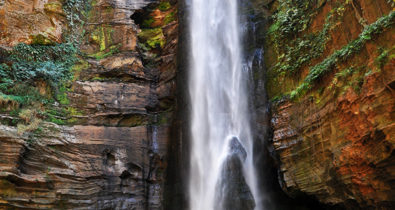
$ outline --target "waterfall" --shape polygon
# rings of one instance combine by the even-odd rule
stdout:
[[[191,58],[189,82],[189,89],[192,107],[191,126],[191,165],[189,181],[189,205],[191,210],[196,210],[261,209],[253,160],[253,140],[251,132],[248,105],[247,77],[248,73],[242,65],[242,55],[241,36],[238,9],[238,0],[191,0],[190,34],[191,42]]]

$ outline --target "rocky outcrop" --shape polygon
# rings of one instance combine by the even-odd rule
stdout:
[[[170,129],[175,103],[176,56],[178,28],[175,2],[167,2],[163,12],[172,11],[171,19],[156,25],[163,33],[163,45],[147,49],[142,47],[138,35],[142,31],[136,20],[131,19],[136,11],[153,11],[158,10],[159,1],[121,1],[107,0],[93,1],[84,7],[89,9],[83,13],[87,19],[80,29],[70,22],[64,8],[68,1],[21,1],[0,3],[0,45],[7,49],[21,42],[42,45],[66,41],[61,37],[72,30],[77,31],[81,53],[78,63],[73,67],[73,78],[67,86],[64,103],[54,103],[49,111],[55,115],[57,124],[43,121],[34,131],[21,134],[12,121],[19,121],[19,117],[11,116],[4,111],[1,118],[0,140],[0,209],[18,208],[41,209],[163,209],[164,178],[166,174]],[[69,110],[67,116],[57,116],[63,110]],[[35,42],[38,33],[41,42]]]
[[[18,136],[15,128],[1,126],[1,145],[3,149],[0,155],[2,160],[0,173],[2,190],[0,192],[1,207],[6,208],[16,207],[37,209],[48,208],[103,209],[109,208],[114,209],[143,209],[147,206],[151,209],[161,208],[161,188],[160,183],[164,168],[164,162],[163,158],[166,154],[167,138],[167,130],[166,126],[157,127],[153,137],[152,130],[146,126],[132,127],[110,127],[84,126],[64,127],[53,124],[47,124],[42,127],[42,133],[29,136]]]
[[[271,145],[277,155],[282,188],[294,197],[303,193],[314,197],[323,203],[342,206],[352,209],[391,209],[395,206],[394,194],[394,148],[395,144],[394,103],[395,83],[394,64],[394,29],[393,25],[381,29],[371,37],[365,37],[368,41],[356,50],[349,50],[356,40],[382,17],[389,17],[393,8],[388,1],[357,0],[352,1],[320,1],[312,7],[311,18],[304,23],[306,28],[293,34],[300,39],[298,44],[307,36],[305,43],[312,45],[319,42],[307,38],[319,34],[326,38],[318,41],[325,46],[321,53],[316,46],[311,52],[308,45],[295,46],[291,43],[296,37],[290,38],[284,42],[294,47],[289,48],[288,54],[278,55],[270,37],[267,42],[266,64],[269,78],[268,90],[272,101],[272,117],[273,137]],[[305,79],[321,66],[326,73],[319,72],[319,80],[302,89],[298,85],[307,83]],[[289,76],[285,73],[276,73],[276,63],[280,63],[290,70],[299,60],[302,64]],[[331,62],[331,56],[337,52],[349,51],[351,54],[337,58],[334,65],[327,65],[323,62]],[[295,15],[299,22],[307,20]],[[296,49],[296,58],[291,54]],[[279,1],[272,4],[274,9]],[[300,59],[311,59],[306,62]],[[334,22],[329,24],[331,17]],[[308,89],[304,92],[297,92]]]
[[[62,1],[50,1],[46,0],[42,1],[28,0],[6,1],[2,0],[0,3],[0,45],[9,46],[13,46],[21,42],[28,43],[26,44],[37,43],[62,42],[62,34],[66,24],[64,11],[62,9]]]
[[[217,199],[216,209],[222,209],[226,210],[237,209],[253,210],[256,206],[255,201],[250,189],[245,180],[243,172],[243,162],[247,159],[247,154],[244,148],[237,137],[233,137],[229,142],[228,148],[229,152],[228,156],[225,159],[221,171],[221,177],[223,177],[216,187],[217,187],[216,191]]]

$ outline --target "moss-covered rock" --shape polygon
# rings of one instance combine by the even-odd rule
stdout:
[[[161,28],[156,28],[152,29],[142,29],[142,30],[138,35],[138,36],[141,40],[144,43],[151,48],[162,48],[165,44],[165,37]]]

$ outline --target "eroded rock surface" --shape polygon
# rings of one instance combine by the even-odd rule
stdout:
[[[274,103],[272,111],[273,140],[271,144],[278,156],[281,185],[293,197],[304,193],[313,197],[326,204],[337,205],[351,209],[392,209],[395,205],[393,184],[395,179],[394,156],[395,137],[394,94],[395,70],[394,51],[394,26],[384,29],[359,50],[345,60],[340,61],[314,84],[312,89],[303,96],[292,100],[286,97]],[[348,2],[342,1],[337,4],[332,1],[323,1],[312,18],[309,26],[304,33],[319,32],[324,24],[324,17],[335,11],[341,18],[331,26],[323,54],[305,65],[291,78],[282,80],[281,85],[272,80],[268,86],[271,97],[279,93],[286,94],[300,83],[309,72],[311,68],[358,37],[366,26],[373,23],[383,16],[389,15],[393,8],[387,1],[377,1],[361,0]],[[273,54],[266,54],[267,68],[273,67]],[[389,50],[385,62],[379,62],[382,55],[382,49]],[[300,56],[305,56],[303,51],[300,51]]]
[[[151,209],[160,208],[160,198],[161,190],[157,183],[161,181],[164,168],[164,162],[163,158],[166,154],[168,128],[164,126],[158,127],[155,142],[153,141],[151,128],[146,126],[134,127],[112,127],[84,126],[64,127],[51,124],[47,124],[44,129],[42,134],[22,137],[17,135],[15,128],[2,126],[1,131],[2,162],[0,175],[2,189],[0,193],[1,207],[49,208],[98,209],[144,209],[148,202]],[[154,152],[153,144],[157,144]]]
[[[167,164],[167,152],[169,144],[170,128],[175,100],[176,57],[178,26],[176,13],[169,21],[158,26],[163,32],[165,43],[160,49],[153,49],[157,55],[149,57],[145,56],[146,51],[138,46],[138,34],[142,31],[131,17],[136,11],[157,6],[159,1],[131,0],[127,1],[109,0],[92,1],[85,25],[80,32],[83,36],[80,47],[84,55],[74,69],[74,78],[67,92],[67,107],[71,112],[72,121],[67,121],[67,125],[58,125],[48,122],[42,122],[38,130],[21,134],[13,123],[5,123],[0,128],[0,209],[26,208],[33,209],[163,209],[164,180]],[[19,0],[17,1],[0,1],[0,44],[4,49],[22,42],[30,44],[35,43],[31,35],[42,34],[41,41],[62,42],[62,32],[69,27],[62,12],[62,1],[47,1]],[[6,115],[1,115],[2,122],[9,122],[17,118]],[[176,4],[172,2],[170,10],[175,12]],[[65,105],[57,104],[59,111]]]
[[[6,1],[2,0],[0,3],[0,45],[9,46],[13,46],[21,42],[29,44],[47,42],[62,42],[62,34],[66,24],[64,11],[62,9],[62,1],[54,0],[56,1],[42,0],[26,0]]]

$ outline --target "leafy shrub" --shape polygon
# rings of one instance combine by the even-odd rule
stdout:
[[[71,44],[59,44],[52,46],[36,45],[18,44],[13,49],[7,60],[8,65],[4,63],[0,65],[0,91],[10,99],[13,97],[19,104],[26,104],[34,100],[39,100],[43,98],[34,90],[34,83],[38,81],[43,81],[50,85],[50,86],[55,94],[58,86],[72,77],[70,69],[77,60],[76,55],[78,50]]]
[[[81,36],[80,28],[84,23],[84,19],[90,6],[90,0],[66,0],[60,5],[46,5],[47,10],[52,9],[58,11],[61,6],[68,21],[69,26],[63,34],[65,42],[60,44],[52,42],[48,42],[40,35],[33,37],[33,44],[29,45],[22,43],[15,46],[11,50],[0,48],[0,107],[2,110],[19,117],[23,122],[18,124],[18,133],[36,130],[43,119],[54,121],[60,124],[64,124],[62,119],[56,117],[59,114],[46,115],[45,109],[49,109],[53,108],[54,100],[58,100],[61,105],[68,105],[67,92],[67,85],[72,78],[72,71],[74,64],[79,61],[77,57],[80,53],[78,47]],[[45,95],[39,93],[44,91]],[[30,106],[30,110],[25,108]],[[36,106],[36,110],[31,108]],[[52,8],[48,6],[57,6]]]
[[[309,18],[305,17],[309,15],[312,4],[310,1],[300,0],[291,0],[293,1],[285,0],[279,0],[279,4],[278,11],[274,16],[273,14],[274,23],[269,29],[269,33],[273,33],[277,35],[281,39],[285,38],[294,37],[298,33],[304,31],[308,26],[310,22]]]

